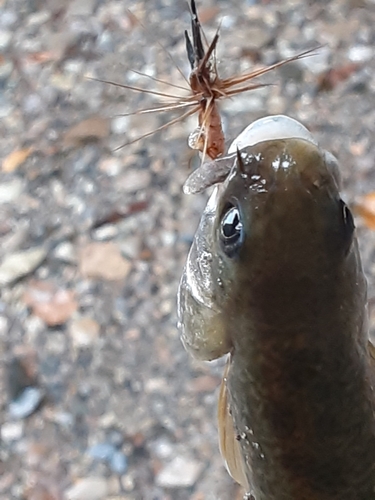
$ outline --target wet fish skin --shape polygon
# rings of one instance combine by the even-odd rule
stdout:
[[[181,286],[180,317],[187,327],[183,334],[189,341],[191,332],[183,305],[189,300],[193,310],[200,313],[200,337],[215,345],[217,329],[210,327],[213,319],[220,327],[217,356],[230,351],[227,374],[224,379],[219,404],[221,447],[232,475],[252,493],[256,500],[365,500],[375,498],[375,429],[373,375],[368,340],[366,302],[366,282],[361,265],[351,213],[340,198],[336,174],[318,146],[304,139],[288,138],[261,142],[241,150],[229,177],[217,190],[209,210],[210,222],[204,227],[205,235],[197,233],[194,253],[199,256],[199,238],[205,238],[205,248],[212,256],[211,271],[217,273],[208,290],[196,292],[211,300],[196,303],[189,287]],[[238,217],[232,229],[242,235],[236,248],[228,252],[226,239],[223,235],[223,221],[233,221],[234,209]],[[199,280],[194,282],[194,264],[187,280],[199,288]],[[220,286],[214,284],[218,274]]]

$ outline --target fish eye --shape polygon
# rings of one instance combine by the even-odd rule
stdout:
[[[225,254],[229,257],[234,257],[238,252],[243,242],[244,230],[239,209],[233,205],[228,205],[222,217],[220,225],[220,239],[222,248]]]
[[[352,241],[355,228],[354,220],[352,214],[350,210],[343,200],[340,199],[340,204],[342,213],[342,217],[344,225],[344,235],[346,254],[350,247]]]

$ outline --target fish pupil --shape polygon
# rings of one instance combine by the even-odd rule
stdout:
[[[242,224],[239,210],[235,206],[230,206],[225,213],[222,219],[221,224],[221,241],[224,251],[229,257],[233,257],[239,249],[242,243],[243,239],[243,224]]]

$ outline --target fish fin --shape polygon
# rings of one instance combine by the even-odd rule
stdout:
[[[368,349],[372,363],[375,363],[375,347],[371,340],[369,338],[368,343]]]
[[[218,408],[219,440],[220,450],[225,462],[227,470],[234,480],[248,491],[249,487],[245,472],[245,465],[240,444],[237,437],[232,416],[230,412],[230,405],[228,399],[227,377],[230,369],[231,357],[229,356],[221,384],[219,396]]]
[[[371,379],[374,386],[375,384],[375,346],[371,339],[368,339],[368,345],[367,347],[370,359],[369,358],[370,363]]]

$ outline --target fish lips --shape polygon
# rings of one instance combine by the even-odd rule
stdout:
[[[220,195],[221,185],[214,189],[201,219],[200,224],[192,245],[179,286],[178,295],[178,316],[181,339],[187,351],[192,354],[195,358],[203,360],[211,360],[219,358],[230,351],[231,345],[224,329],[221,314],[225,291],[220,285],[221,274],[220,257],[212,255],[213,241],[215,234],[214,229],[217,203]]]

